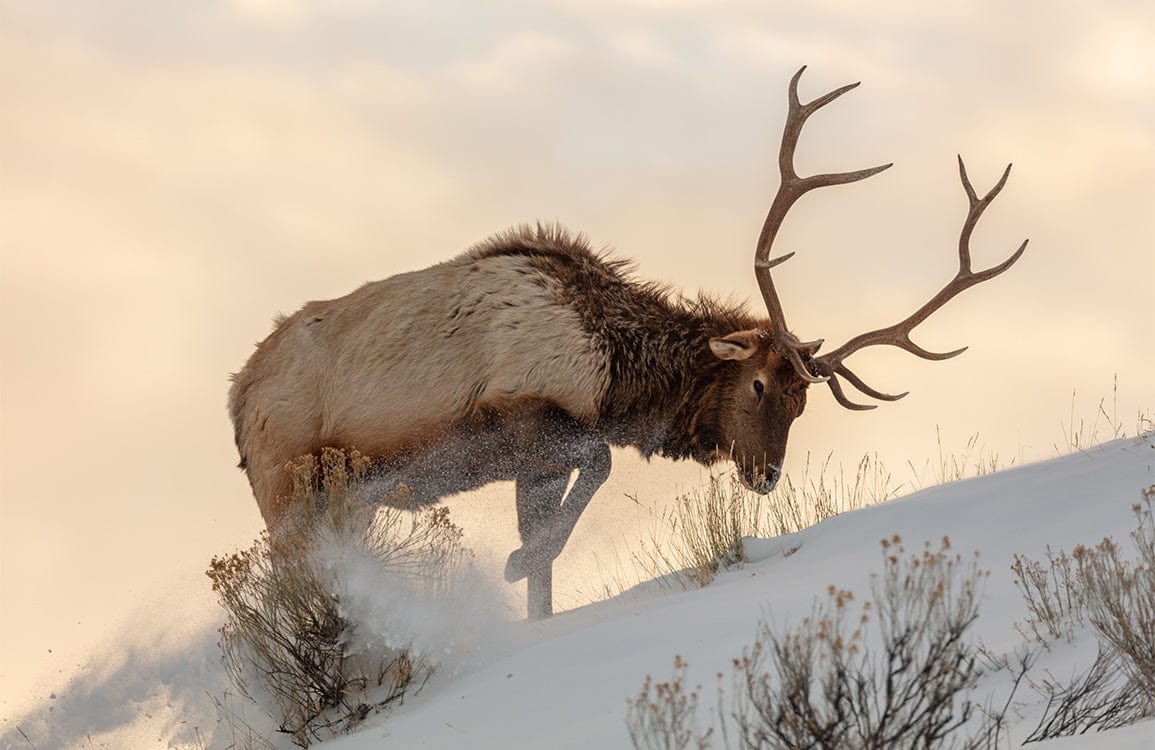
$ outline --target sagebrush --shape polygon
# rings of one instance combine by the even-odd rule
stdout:
[[[698,726],[697,712],[701,687],[689,688],[685,680],[688,665],[677,655],[674,661],[674,673],[670,680],[658,682],[648,674],[638,695],[628,701],[629,712],[627,722],[627,727],[633,746],[650,750],[686,750],[693,747],[702,750],[709,747],[713,729],[700,730]]]
[[[1105,538],[1093,546],[1078,545],[1071,553],[1047,551],[1047,565],[1016,554],[1012,568],[1029,613],[1024,623],[1017,624],[1020,632],[1044,648],[1051,649],[1061,639],[1070,641],[1076,632],[1089,625],[1098,643],[1097,657],[1088,669],[1064,681],[1047,675],[1036,683],[1036,689],[1047,700],[1041,719],[1025,741],[1029,742],[1123,726],[1155,715],[1155,522],[1152,511],[1155,495],[1155,486],[1142,490],[1140,502],[1132,507],[1138,523],[1130,535],[1135,552],[1134,560],[1126,557],[1113,539]]]
[[[380,577],[401,578],[419,587],[436,588],[468,553],[461,545],[461,531],[449,520],[447,508],[406,510],[407,489],[400,485],[383,508],[369,504],[363,492],[369,462],[360,453],[327,449],[318,457],[304,457],[289,466],[294,479],[294,506],[301,509],[300,518],[291,532],[272,540],[266,532],[248,549],[214,559],[207,573],[228,619],[220,631],[222,662],[237,693],[260,706],[299,747],[349,729],[372,712],[403,698],[408,691],[423,685],[437,664],[411,649],[403,632],[384,638],[366,638],[348,611],[345,574],[351,557]]]
[[[967,694],[984,671],[968,631],[977,618],[986,572],[950,549],[949,538],[916,554],[907,554],[898,537],[883,541],[883,572],[873,578],[872,597],[857,606],[854,593],[831,586],[825,600],[816,602],[810,615],[792,628],[781,629],[764,620],[759,624],[754,643],[733,663],[733,699],[728,711],[719,705],[720,735],[729,747],[731,737],[743,749],[846,748],[857,750],[952,747],[965,748],[995,747],[1004,720],[1001,712],[983,711]],[[696,723],[697,692],[684,688],[685,665],[678,659],[673,680],[656,684],[648,677],[638,697],[630,702],[627,725],[635,748],[707,747],[714,729],[701,730]]]

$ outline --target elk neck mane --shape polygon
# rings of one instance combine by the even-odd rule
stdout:
[[[716,447],[725,447],[719,425],[727,363],[710,354],[708,339],[735,331],[767,326],[769,322],[751,315],[744,307],[705,295],[690,298],[676,293],[666,284],[636,280],[632,262],[611,257],[609,250],[593,251],[584,235],[571,233],[559,225],[519,226],[472,247],[465,256],[478,259],[504,255],[519,255],[527,258],[552,282],[561,303],[573,310],[605,360],[607,387],[601,402],[596,428],[611,444],[636,447],[647,458],[656,454],[675,459],[694,458],[708,462]]]

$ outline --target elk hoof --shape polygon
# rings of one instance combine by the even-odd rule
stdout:
[[[523,547],[513,551],[508,558],[504,573],[504,577],[507,582],[512,583],[528,577],[530,571],[527,550]]]

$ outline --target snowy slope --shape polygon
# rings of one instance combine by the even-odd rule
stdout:
[[[1068,549],[1109,535],[1122,542],[1134,525],[1130,508],[1142,489],[1155,483],[1155,444],[1149,439],[1124,439],[1066,457],[938,487],[879,506],[838,516],[791,537],[792,555],[775,554],[776,541],[754,545],[766,558],[721,575],[707,589],[669,592],[645,586],[614,599],[567,612],[541,623],[474,621],[462,617],[463,607],[440,615],[457,619],[456,632],[472,635],[474,647],[466,654],[455,653],[422,692],[388,714],[372,717],[359,733],[323,743],[335,750],[382,748],[617,748],[630,746],[624,722],[628,698],[636,695],[646,675],[668,679],[675,654],[689,662],[689,683],[706,685],[700,716],[706,719],[713,705],[715,679],[752,641],[758,620],[798,621],[830,584],[868,594],[870,572],[880,569],[879,540],[900,534],[911,550],[948,535],[957,551],[979,550],[983,567],[992,570],[975,634],[996,651],[1010,651],[1020,639],[1011,624],[1026,614],[1008,568],[1015,552],[1041,559],[1046,546]],[[171,735],[192,736],[192,727],[210,727],[213,710],[206,692],[220,694],[222,682],[209,625],[160,628],[168,636],[149,653],[150,636],[112,644],[101,669],[90,670],[29,715],[4,721],[0,729],[0,748],[163,747]],[[1155,722],[1124,729],[1033,746],[1050,750],[1155,749]],[[1050,662],[1055,671],[1088,665],[1095,643],[1084,638]],[[983,698],[1005,691],[1005,678],[997,675],[978,687]],[[180,622],[190,604],[174,596],[167,619]],[[1011,731],[1020,740],[1030,728],[1027,717]],[[219,732],[211,746],[225,748],[230,740]],[[196,607],[204,612],[203,593]],[[1026,689],[1018,697],[1034,699]]]
[[[1120,440],[1082,453],[935,488],[880,506],[838,516],[794,536],[791,542],[802,547],[790,557],[777,556],[722,575],[705,589],[630,601],[619,600],[593,605],[530,627],[538,642],[500,657],[451,683],[435,685],[376,727],[332,743],[333,750],[366,750],[380,746],[384,737],[396,747],[605,748],[629,746],[624,726],[627,699],[637,694],[646,673],[662,679],[670,675],[673,657],[680,654],[690,665],[690,683],[709,685],[752,640],[756,622],[765,613],[776,619],[797,619],[808,613],[813,599],[831,583],[863,593],[869,591],[869,571],[880,569],[879,540],[897,533],[914,546],[949,535],[956,550],[976,549],[992,572],[976,633],[993,649],[1007,651],[1019,641],[1011,623],[1025,614],[1008,568],[1016,552],[1042,559],[1045,546],[1068,548],[1109,535],[1122,541],[1134,526],[1130,509],[1141,489],[1155,483],[1155,451],[1151,442]],[[1054,747],[1155,748],[1155,724],[1148,724]]]

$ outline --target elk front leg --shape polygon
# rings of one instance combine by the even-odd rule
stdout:
[[[519,533],[523,546],[511,554],[506,566],[505,577],[510,583],[527,577],[527,614],[530,619],[541,619],[552,614],[552,559],[530,546],[544,532],[551,519],[558,513],[571,473],[569,469],[551,474],[541,474],[519,477],[516,481],[516,499]]]
[[[517,481],[517,501],[519,525],[523,547],[510,554],[504,575],[510,583],[527,577],[529,616],[534,619],[552,614],[552,563],[562,551],[583,511],[597,490],[609,476],[611,462],[608,444],[594,436],[586,435],[580,440],[560,440],[552,446],[556,451],[548,460],[560,466],[571,466],[579,471],[573,486],[561,501],[570,473],[568,469],[519,477]]]

